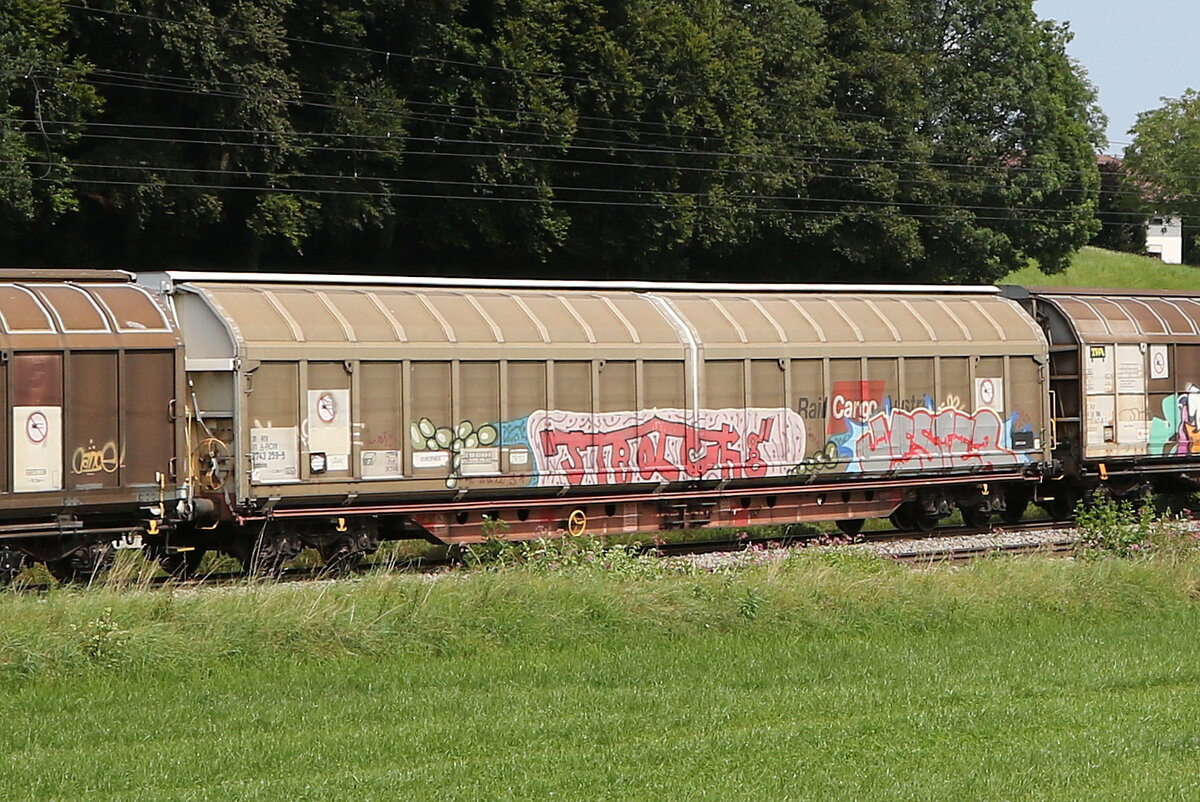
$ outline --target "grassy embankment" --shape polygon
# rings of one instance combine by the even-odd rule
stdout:
[[[1075,256],[1070,267],[1062,273],[1048,276],[1035,267],[1030,267],[1010,273],[1000,283],[1039,286],[1059,286],[1113,288],[1136,288],[1186,290],[1200,290],[1200,268],[1187,265],[1167,265],[1153,258],[1086,247]]]
[[[716,574],[673,571],[626,560],[616,569],[538,567],[453,574],[441,577],[381,576],[331,585],[254,585],[179,595],[136,587],[0,596],[0,784],[6,799],[745,799],[1193,799],[1200,781],[1200,556],[1174,551],[1134,560],[991,560],[959,570],[918,571],[866,556],[808,554],[768,566]]]

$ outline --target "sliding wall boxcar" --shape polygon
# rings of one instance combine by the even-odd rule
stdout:
[[[5,411],[5,425],[0,428],[0,445],[6,458],[0,462],[0,506],[10,517],[51,514],[92,516],[140,504],[148,506],[173,497],[171,472],[177,443],[172,415],[180,357],[178,338],[169,316],[150,292],[133,283],[130,274],[110,271],[0,270],[0,401]]]
[[[1098,473],[1103,463],[1105,473],[1128,471],[1136,462],[1141,472],[1183,472],[1195,475],[1200,469],[1200,303],[1186,294],[1160,291],[1051,289],[1012,287],[1005,291],[1022,301],[1044,326],[1050,342],[1054,420],[1059,439],[1059,456],[1071,470]]]
[[[230,468],[214,478],[215,491],[250,507],[372,503],[372,499],[447,499],[626,492],[655,492],[655,488],[806,484],[903,476],[1016,474],[1043,461],[1047,446],[1045,385],[1046,342],[1040,329],[1012,302],[989,288],[620,286],[570,283],[540,288],[502,282],[174,274],[171,294],[187,343],[193,429],[189,441],[218,440]]]

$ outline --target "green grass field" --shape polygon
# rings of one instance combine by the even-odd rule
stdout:
[[[0,595],[0,786],[5,799],[203,800],[539,799],[929,799],[1193,799],[1200,780],[1200,557],[1180,554],[1139,560],[988,560],[963,569],[913,570],[870,557],[805,555],[779,564],[727,574],[575,570],[475,572],[440,577],[382,576],[335,584],[253,585],[182,595],[140,588]]]
[[[1048,276],[1033,266],[1011,273],[999,283],[1038,286],[1053,286],[1200,290],[1200,268],[1187,265],[1167,265],[1156,259],[1085,246],[1075,257],[1070,267],[1062,273]]]

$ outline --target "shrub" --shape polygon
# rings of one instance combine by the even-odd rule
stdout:
[[[1076,523],[1081,535],[1080,544],[1084,554],[1112,554],[1124,557],[1140,555],[1155,549],[1194,541],[1189,526],[1180,518],[1169,514],[1157,515],[1152,500],[1147,498],[1141,505],[1136,506],[1128,501],[1119,501],[1105,495],[1097,495],[1089,503],[1081,501],[1076,509]]]

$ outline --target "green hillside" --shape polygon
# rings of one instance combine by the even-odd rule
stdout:
[[[1075,257],[1070,267],[1062,273],[1048,276],[1035,267],[1028,267],[1008,274],[1000,283],[1027,285],[1200,290],[1200,268],[1187,265],[1167,265],[1154,258],[1085,246]]]

